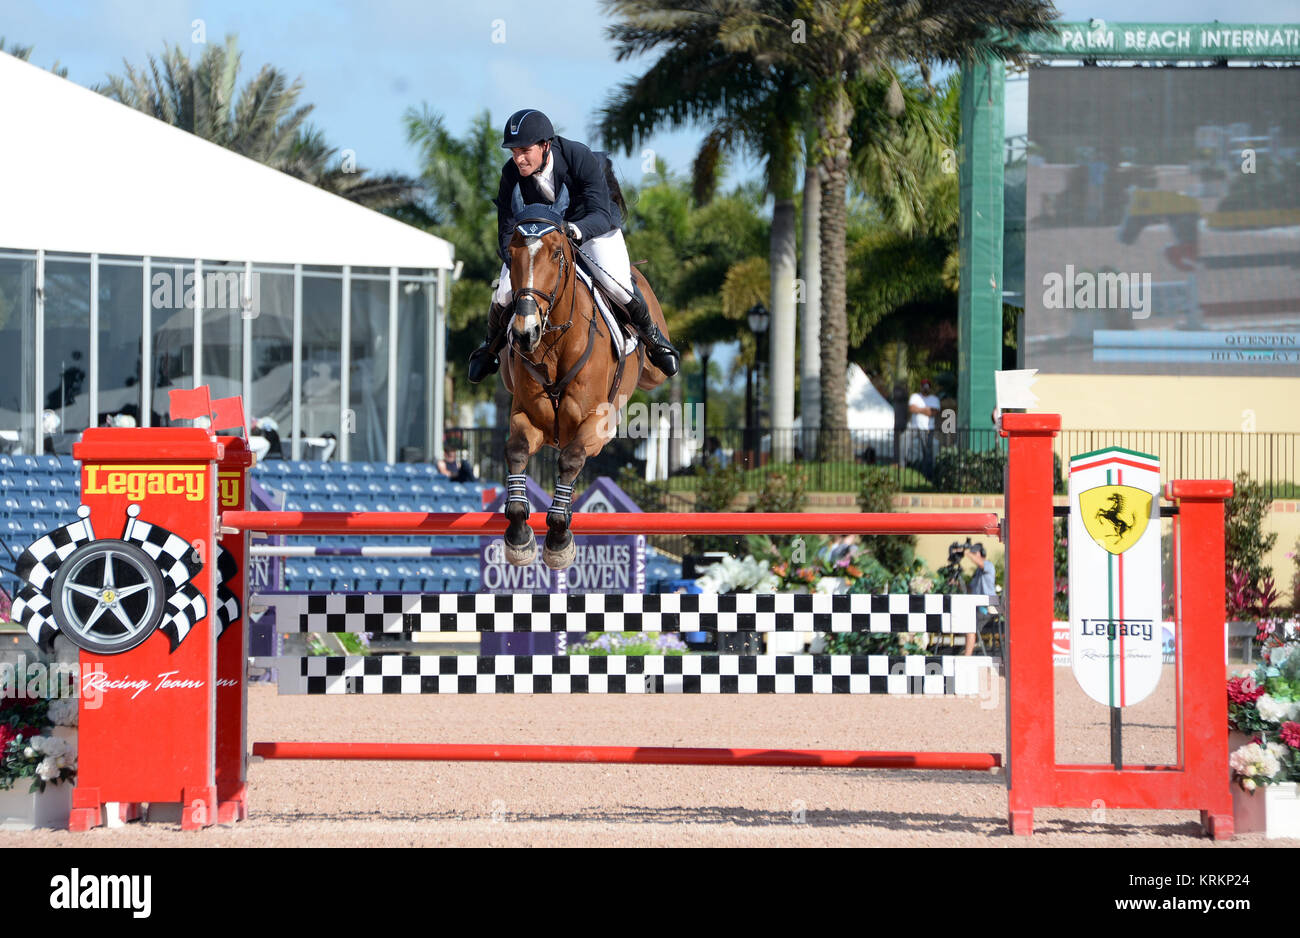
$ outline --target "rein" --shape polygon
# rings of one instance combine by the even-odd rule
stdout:
[[[562,252],[560,277],[556,287],[549,295],[534,288],[523,287],[516,291],[516,295],[532,293],[547,301],[543,330],[543,335],[554,332],[559,334],[543,351],[540,361],[535,362],[512,347],[512,353],[517,354],[520,361],[533,379],[540,385],[553,407],[554,418],[552,439],[555,446],[559,446],[559,412],[560,404],[569,386],[589,360],[595,345],[595,338],[599,334],[598,319],[594,296],[586,347],[581,357],[564,376],[552,381],[546,371],[544,364],[546,359],[558,346],[564,335],[573,324],[577,292],[576,262],[569,262],[567,252]],[[567,321],[557,326],[550,325],[550,315],[570,279],[575,282],[570,292],[570,314]],[[556,366],[558,372],[559,363],[557,351]]]

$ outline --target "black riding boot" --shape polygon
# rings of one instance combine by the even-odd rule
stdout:
[[[648,357],[652,364],[669,377],[676,375],[680,367],[680,357],[678,352],[663,335],[652,318],[638,284],[633,283],[634,293],[624,310],[629,320],[645,344]]]
[[[487,376],[498,371],[499,367],[498,354],[506,342],[506,331],[509,319],[509,307],[501,307],[494,302],[489,311],[487,336],[483,344],[471,353],[468,362],[468,380],[472,383],[479,383]]]

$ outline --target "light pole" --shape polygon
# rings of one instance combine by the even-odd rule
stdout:
[[[751,307],[747,314],[747,321],[756,339],[755,358],[755,387],[753,393],[749,395],[747,418],[748,435],[750,439],[747,449],[750,453],[751,467],[760,463],[761,433],[760,421],[757,415],[761,413],[763,342],[771,320],[771,315],[765,306],[760,302]]]
[[[703,437],[707,428],[707,420],[708,410],[707,403],[708,395],[709,363],[713,347],[713,342],[702,341],[694,344],[695,349],[700,358],[702,366],[701,415],[699,431]]]

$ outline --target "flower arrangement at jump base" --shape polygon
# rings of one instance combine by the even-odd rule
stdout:
[[[8,698],[0,701],[0,791],[9,791],[23,780],[30,779],[30,793],[43,792],[48,783],[74,782],[76,774],[77,758],[75,740],[53,733],[55,726],[74,727],[77,723],[78,704],[76,700],[28,700]]]
[[[571,645],[567,653],[571,655],[628,655],[632,656],[659,655],[679,656],[688,653],[688,648],[679,636],[673,633],[611,632],[585,634],[583,643]]]
[[[1233,677],[1227,684],[1230,728],[1251,737],[1251,742],[1238,748],[1229,755],[1233,780],[1245,791],[1254,791],[1261,786],[1300,781],[1300,636],[1297,622],[1261,621],[1257,638],[1263,647],[1259,666],[1251,673]]]

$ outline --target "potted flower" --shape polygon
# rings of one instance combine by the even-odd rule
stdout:
[[[66,825],[76,773],[76,741],[77,701],[15,698],[0,699],[0,828],[17,829]]]
[[[1267,838],[1300,837],[1300,639],[1296,622],[1261,621],[1256,638],[1262,646],[1262,661],[1252,673],[1235,676],[1228,681],[1229,728],[1233,731],[1229,764],[1233,783],[1235,828],[1240,832],[1264,831]]]

